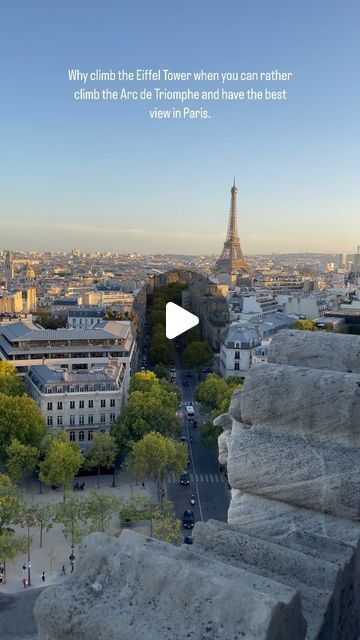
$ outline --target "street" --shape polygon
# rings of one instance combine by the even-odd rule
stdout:
[[[183,424],[183,436],[188,439],[190,454],[190,463],[188,467],[190,478],[190,485],[186,486],[180,485],[180,477],[169,477],[166,488],[166,497],[174,503],[176,515],[181,521],[185,509],[192,509],[196,520],[206,521],[211,518],[227,522],[227,515],[230,499],[230,493],[227,480],[219,470],[219,465],[216,452],[205,447],[200,440],[200,427],[202,420],[198,403],[194,401],[194,392],[197,382],[194,375],[187,377],[187,370],[181,368],[181,362],[179,354],[174,349],[174,360],[176,368],[176,382],[182,392],[181,409]],[[193,402],[195,413],[195,418],[199,427],[194,428],[191,422],[187,420],[184,407],[188,401]],[[190,504],[190,498],[192,494],[195,496],[196,502],[193,508]],[[188,381],[188,386],[183,386],[183,381]],[[194,439],[190,443],[190,436]]]

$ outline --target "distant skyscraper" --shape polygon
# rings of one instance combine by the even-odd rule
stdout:
[[[14,270],[13,257],[10,251],[8,251],[5,258],[5,276],[7,280],[9,279],[13,279],[14,277]]]
[[[222,274],[249,274],[251,271],[243,255],[240,242],[237,225],[237,208],[236,204],[237,194],[237,190],[235,180],[231,189],[231,198],[230,213],[227,234],[222,252],[217,261],[215,267],[215,272]]]
[[[338,268],[340,268],[341,269],[346,267],[346,261],[347,257],[346,254],[339,254],[338,257]]]
[[[354,256],[353,269],[356,273],[360,275],[360,246],[359,244],[357,248],[357,252]]]

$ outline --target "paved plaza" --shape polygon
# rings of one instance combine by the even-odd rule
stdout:
[[[6,584],[0,585],[0,594],[9,594],[27,591],[62,581],[66,578],[62,572],[63,564],[66,570],[66,575],[70,575],[71,567],[69,557],[71,553],[71,539],[65,539],[62,524],[56,524],[47,532],[43,530],[43,544],[40,549],[40,527],[31,528],[31,586],[24,588],[22,580],[28,574],[23,569],[23,565],[27,563],[27,553],[20,554],[13,560],[8,560],[6,564]],[[112,475],[105,475],[100,477],[100,487],[97,489],[97,477],[92,476],[79,479],[86,482],[84,491],[69,492],[68,497],[85,498],[94,490],[121,498],[127,498],[133,495],[146,495],[152,498],[156,498],[156,486],[146,479],[144,488],[142,482],[132,479],[127,473],[119,472],[116,477],[116,486],[112,488]],[[43,486],[41,494],[39,490],[39,483],[35,481],[27,483],[23,493],[27,504],[37,503],[50,504],[63,501],[62,489],[56,490]],[[113,534],[120,531],[119,515],[115,515],[106,533]],[[19,535],[26,535],[27,530],[18,526],[14,528]],[[78,545],[75,545],[74,551],[75,559],[77,555]],[[40,578],[45,571],[45,582]]]

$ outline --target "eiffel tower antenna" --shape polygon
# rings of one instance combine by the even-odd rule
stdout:
[[[215,272],[226,274],[250,273],[251,272],[250,268],[245,259],[242,252],[239,237],[237,225],[237,209],[236,205],[237,195],[237,188],[235,184],[235,176],[231,192],[231,200],[229,220],[226,238],[222,252],[217,261],[215,267]]]

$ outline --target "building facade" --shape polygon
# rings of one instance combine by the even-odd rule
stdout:
[[[110,431],[112,425],[121,413],[127,399],[126,376],[126,368],[124,364],[112,359],[107,366],[92,368],[87,371],[70,371],[63,369],[59,369],[45,365],[35,365],[31,366],[25,378],[27,392],[34,400],[40,409],[50,431],[57,429],[64,429],[68,432],[70,441],[77,442],[84,452],[88,449],[95,433],[106,433]]]
[[[85,371],[97,366],[107,365],[110,359],[114,358],[124,364],[126,372],[125,383],[127,387],[130,379],[130,372],[135,365],[136,353],[136,342],[133,335],[130,321],[103,321],[90,329],[68,329],[46,330],[28,320],[17,321],[0,323],[0,358],[11,361],[21,374],[26,374],[31,366],[39,364],[49,364],[73,371]]]

